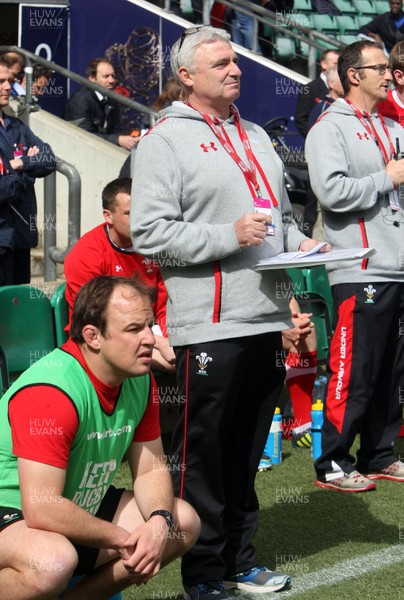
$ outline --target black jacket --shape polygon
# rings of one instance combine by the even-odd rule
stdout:
[[[385,46],[387,52],[390,53],[394,45],[398,42],[404,40],[404,12],[400,11],[399,13],[394,15],[390,11],[377,16],[366,25],[362,26],[358,31],[358,34],[370,35],[368,33],[374,33],[379,34]],[[402,25],[397,29],[396,23],[402,19],[403,21]]]
[[[38,235],[36,221],[37,209],[34,185],[36,177],[45,177],[56,169],[56,161],[51,148],[35,135],[23,122],[16,118],[7,116],[3,113],[5,127],[0,127],[0,156],[4,165],[4,169],[9,172],[0,175],[0,247],[13,248],[28,248],[35,247],[38,242]],[[26,153],[21,158],[23,162],[23,171],[14,171],[8,162],[14,158],[14,150],[20,148]],[[27,149],[34,146],[39,146],[40,152],[34,156],[30,157],[26,156]]]
[[[328,91],[328,89],[322,78],[320,76],[301,88],[301,92],[298,98],[295,114],[295,124],[297,129],[303,137],[306,137],[308,130],[308,123],[310,112],[317,102],[325,97]]]
[[[75,121],[80,128],[95,134],[104,139],[117,145],[119,135],[123,134],[120,123],[120,114],[119,105],[113,100],[106,98],[104,102],[100,100],[94,92],[85,87],[81,87],[71,96],[66,105],[63,118],[68,121]]]

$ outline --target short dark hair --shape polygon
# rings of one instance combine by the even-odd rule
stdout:
[[[92,60],[91,60],[89,64],[87,66],[85,72],[87,78],[91,78],[89,77],[95,78],[97,74],[97,71],[99,64],[103,63],[107,63],[113,67],[112,63],[107,59],[105,58],[96,58]]]
[[[77,343],[83,343],[84,339],[82,333],[83,328],[87,325],[92,325],[98,328],[101,334],[105,336],[107,329],[107,322],[106,315],[110,299],[115,289],[120,286],[125,286],[131,289],[139,296],[143,297],[152,302],[153,289],[148,286],[136,276],[129,278],[118,276],[101,275],[94,278],[85,283],[79,291],[74,301],[70,331],[70,338]]]
[[[330,53],[338,54],[338,56],[340,52],[339,51],[337,48],[328,48],[330,49],[326,49],[320,54],[319,61],[320,63],[325,60]]]
[[[353,67],[362,65],[362,53],[365,48],[371,48],[382,49],[378,43],[368,40],[360,40],[345,47],[341,53],[338,60],[338,72],[345,96],[347,95],[351,87],[347,73],[348,69]]]
[[[0,57],[1,61],[1,62],[5,64],[8,68],[11,68],[14,64],[18,63],[20,67],[21,71],[23,71],[25,66],[25,57],[21,54],[17,52],[11,51],[3,53]]]
[[[112,211],[114,207],[116,202],[116,198],[117,194],[122,193],[126,193],[130,195],[131,191],[132,179],[128,177],[121,177],[112,181],[106,185],[102,192],[102,206],[104,210],[108,210]]]
[[[41,77],[45,77],[48,82],[51,77],[53,72],[51,68],[39,64],[35,64],[33,68],[32,79],[34,81]]]

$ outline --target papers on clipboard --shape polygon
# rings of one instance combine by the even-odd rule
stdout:
[[[370,257],[377,252],[374,248],[356,248],[332,250],[329,252],[320,253],[319,251],[326,243],[321,243],[311,250],[307,252],[291,252],[281,253],[270,258],[259,261],[255,267],[255,270],[263,270],[314,266],[336,261],[358,260]]]

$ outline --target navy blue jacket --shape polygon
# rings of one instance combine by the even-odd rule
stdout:
[[[97,135],[105,140],[118,146],[118,137],[123,134],[120,122],[120,111],[118,103],[113,100],[108,98],[104,103],[98,98],[95,92],[83,86],[74,93],[67,102],[64,113],[63,118],[68,121],[74,121],[81,128]]]
[[[3,113],[5,127],[0,126],[0,156],[8,173],[0,175],[0,246],[14,249],[35,247],[38,242],[38,235],[36,221],[37,207],[34,185],[36,177],[45,177],[56,169],[56,160],[51,148],[38,137],[19,119],[7,116]],[[8,162],[14,158],[14,149],[23,149],[22,161],[23,165],[22,171],[14,171]],[[37,145],[41,151],[33,157],[26,156],[27,149]]]

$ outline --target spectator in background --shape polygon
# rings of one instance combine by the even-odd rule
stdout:
[[[231,21],[231,33],[232,41],[250,50],[253,50],[254,38],[254,18],[238,10],[233,10]],[[254,5],[261,4],[261,0],[252,0],[250,3],[252,10]],[[257,49],[258,51],[259,45]]]
[[[32,74],[31,93],[31,99],[33,104],[39,104],[39,97],[44,94],[47,86],[52,75],[52,71],[50,68],[37,64],[33,68]],[[27,75],[25,71],[18,89],[18,93],[13,95],[10,99],[10,109],[17,115],[25,110],[26,104],[26,95]]]
[[[308,130],[313,125],[321,114],[338,98],[343,98],[344,93],[337,68],[333,67],[327,71],[327,79],[328,91],[324,99],[317,102],[310,112],[308,123]]]
[[[174,79],[169,79],[164,86],[161,93],[156,100],[152,107],[157,113],[171,105],[174,101],[179,99],[181,94],[181,88]],[[135,157],[136,145],[132,152],[125,160],[119,172],[119,177],[130,177],[132,170]]]
[[[296,107],[295,114],[295,121],[296,127],[303,137],[306,137],[309,127],[309,119],[310,113],[314,106],[326,96],[328,92],[327,75],[328,70],[333,67],[335,68],[338,60],[339,52],[334,49],[327,49],[322,52],[319,59],[321,71],[319,76],[301,88]],[[307,200],[304,209],[304,215],[303,219],[306,235],[311,236],[317,219],[317,200],[309,184],[307,195]]]
[[[24,77],[25,59],[23,55],[16,52],[9,51],[1,55],[0,60],[5,63],[13,77],[11,92],[11,96],[18,96],[22,94],[24,95],[24,88],[20,85]]]
[[[250,50],[253,50],[253,44],[254,18],[239,11],[233,10],[230,18],[231,26],[231,31],[232,41]],[[293,0],[250,0],[251,10],[253,10],[255,5],[259,5],[268,10],[275,12],[285,12],[293,9]],[[258,22],[258,35],[259,39],[264,38],[262,24]],[[257,50],[260,54],[261,52],[260,42],[257,46]]]
[[[389,117],[398,122],[404,127],[404,41],[400,41],[394,46],[390,54],[389,61],[390,66],[393,79],[395,85],[394,89],[389,89],[387,99],[378,103],[378,111],[384,116]],[[404,153],[404,147],[400,150]]]
[[[33,97],[37,99],[45,93],[48,84],[52,76],[52,70],[49,68],[42,65],[36,64],[33,69],[32,81],[31,92]]]
[[[123,133],[121,128],[119,103],[103,95],[99,92],[91,90],[83,86],[76,91],[67,102],[64,113],[65,120],[74,122],[81,128],[97,135],[103,139],[131,151],[140,138]],[[110,62],[103,58],[96,58],[91,61],[86,70],[86,75],[90,81],[110,90],[114,90],[116,83],[114,67]]]
[[[156,112],[159,112],[165,108],[169,107],[175,101],[180,99],[181,93],[181,88],[177,82],[173,79],[169,79],[165,84],[160,95],[158,97],[152,107]]]
[[[295,121],[296,127],[300,134],[305,138],[308,131],[308,121],[310,113],[312,109],[318,101],[324,99],[328,92],[327,75],[327,71],[332,67],[336,67],[339,54],[338,50],[332,49],[326,49],[321,53],[319,60],[321,72],[318,77],[302,87],[298,98],[295,113]]]
[[[403,4],[402,0],[389,0],[390,11],[376,16],[368,24],[361,27],[358,31],[358,39],[372,39],[384,47],[387,55],[390,53],[394,45],[399,41],[404,40],[404,19]]]
[[[341,11],[336,7],[332,0],[311,0],[312,9],[319,14],[336,15],[342,15]]]
[[[166,330],[166,303],[167,297],[165,287],[157,263],[141,256],[134,251],[130,235],[130,197],[132,180],[128,178],[120,178],[109,182],[102,192],[102,205],[105,222],[86,233],[81,237],[66,256],[64,267],[66,279],[66,299],[69,305],[69,322],[70,322],[75,298],[81,287],[89,280],[99,275],[117,275],[131,277],[136,274],[156,292],[153,307],[156,323],[153,328],[156,340],[153,356],[153,368],[166,371],[174,371],[175,359],[173,350],[168,343],[167,337],[163,335]]]
[[[30,283],[30,249],[36,246],[38,242],[36,197],[34,185],[36,177],[44,177],[55,170],[56,160],[50,147],[39,138],[19,119],[5,114],[4,110],[9,104],[13,76],[10,72],[7,65],[0,60],[0,285]]]

